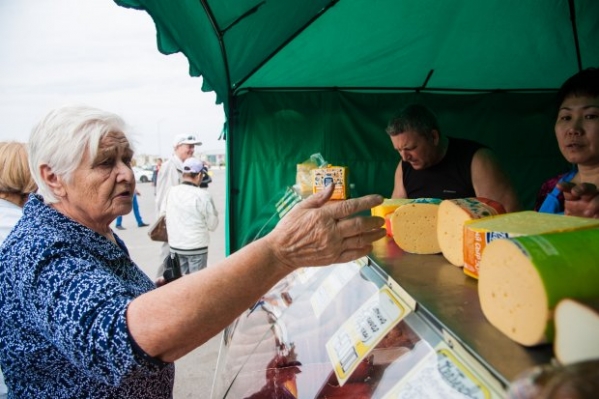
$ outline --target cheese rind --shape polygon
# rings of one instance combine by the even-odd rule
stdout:
[[[499,202],[484,198],[462,198],[444,200],[440,203],[439,208],[437,231],[438,240],[441,251],[446,259],[454,265],[460,267],[464,265],[464,225],[466,221],[474,220],[505,213],[504,207]]]
[[[599,259],[599,229],[588,229],[579,231],[527,236],[495,240],[486,247],[481,259],[478,287],[479,299],[483,313],[489,322],[514,341],[526,346],[532,346],[553,341],[554,335],[553,312],[558,302],[565,298],[591,298],[599,296],[599,263],[595,260]]]
[[[464,273],[478,279],[480,261],[485,249],[491,241],[501,238],[508,238],[557,232],[564,232],[599,227],[599,220],[595,219],[526,211],[496,215],[476,220],[466,221],[464,225]]]
[[[438,210],[441,200],[434,198],[422,198],[415,199],[397,208],[390,217],[390,221],[394,241],[404,251],[417,254],[435,254],[441,252],[437,237],[437,222]]]

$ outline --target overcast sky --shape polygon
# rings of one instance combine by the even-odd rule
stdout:
[[[0,140],[27,141],[31,128],[50,109],[64,104],[81,103],[111,111],[121,115],[131,127],[135,136],[137,153],[170,156],[172,138],[179,133],[192,133],[198,135],[204,144],[197,151],[225,150],[225,141],[218,140],[225,120],[222,105],[215,105],[215,94],[201,92],[201,78],[190,78],[187,60],[182,54],[164,55],[157,50],[155,28],[151,17],[145,12],[118,7],[112,0],[0,0]]]

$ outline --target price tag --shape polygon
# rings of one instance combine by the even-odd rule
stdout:
[[[444,341],[440,341],[435,350],[430,352],[385,395],[383,399],[412,399],[433,398],[456,399],[497,399],[505,397],[483,381],[473,368],[464,363],[455,355],[453,351]]]
[[[410,313],[410,309],[386,286],[378,291],[347,320],[326,343],[327,352],[332,364],[340,386],[344,384],[359,364],[396,324]]]

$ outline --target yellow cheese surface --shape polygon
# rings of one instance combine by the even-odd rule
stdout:
[[[441,252],[437,237],[437,218],[440,199],[416,199],[397,208],[390,218],[393,239],[398,246],[406,252],[418,254],[433,254]]]
[[[454,265],[460,267],[464,265],[464,252],[463,248],[464,236],[464,225],[466,221],[473,220],[505,213],[503,206],[495,201],[483,198],[464,198],[460,199],[453,199],[443,200],[439,206],[438,222],[437,227],[437,237],[441,251],[447,260]]]
[[[403,198],[400,199],[396,198],[390,199],[384,199],[383,203],[375,207],[371,208],[371,212],[372,216],[384,217],[392,213],[400,206],[410,202],[412,200]]]
[[[464,260],[464,272],[472,277],[477,278],[481,257],[487,245],[495,239],[558,232],[571,231],[599,227],[599,220],[595,219],[526,211],[498,215],[476,220],[466,221],[464,227],[464,242],[463,246]]]

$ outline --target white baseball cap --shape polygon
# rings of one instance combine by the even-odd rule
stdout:
[[[195,135],[178,134],[175,138],[173,142],[173,147],[176,147],[183,144],[201,145],[202,143],[198,140],[197,140]]]
[[[205,167],[203,162],[197,159],[197,158],[192,157],[187,159],[183,162],[183,173],[205,173],[208,171]]]

